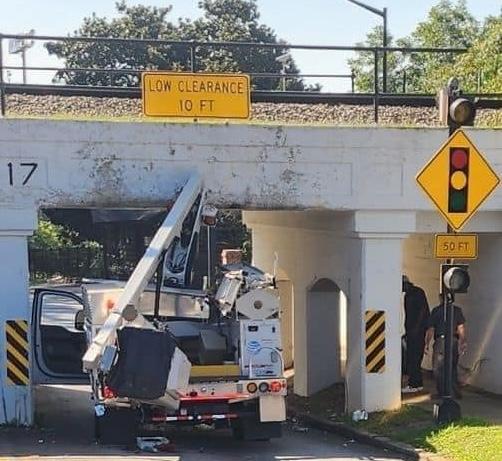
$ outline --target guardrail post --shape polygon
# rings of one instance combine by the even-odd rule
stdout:
[[[0,116],[5,116],[6,110],[6,99],[4,82],[3,73],[3,36],[0,32]]]
[[[378,49],[374,49],[374,122],[378,124],[379,118],[379,83],[378,54]]]

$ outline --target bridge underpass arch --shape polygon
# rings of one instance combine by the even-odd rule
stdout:
[[[347,296],[331,278],[320,278],[312,283],[307,289],[307,344],[308,356],[307,360],[308,374],[308,389],[310,395],[339,383],[343,383],[345,378],[345,368],[347,357]]]

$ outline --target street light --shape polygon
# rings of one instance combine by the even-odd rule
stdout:
[[[282,80],[282,90],[286,92],[286,78],[285,76],[287,72],[289,66],[292,60],[292,56],[290,52],[287,52],[275,58],[275,61],[280,63],[282,65],[281,74],[283,75]]]
[[[35,30],[31,29],[26,35],[27,39],[13,39],[9,40],[9,54],[21,54],[22,60],[22,68],[23,84],[27,84],[26,61],[26,50],[34,46],[34,40],[28,40],[28,36],[32,36],[35,34]]]
[[[386,48],[388,43],[387,28],[387,7],[380,10],[357,0],[348,0],[348,1],[377,15],[383,18],[383,47]],[[383,89],[383,93],[387,93],[387,53],[384,48],[383,55],[383,67],[382,65],[383,79],[382,83]]]

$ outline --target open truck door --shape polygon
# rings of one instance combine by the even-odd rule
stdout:
[[[51,289],[35,289],[33,299],[32,322],[31,334],[33,372],[33,383],[38,384],[70,384],[89,383],[89,377],[82,369],[82,358],[87,347],[84,326],[84,315],[82,298],[71,291]]]

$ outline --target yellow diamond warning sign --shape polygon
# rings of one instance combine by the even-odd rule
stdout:
[[[250,79],[248,75],[238,74],[183,73],[179,72],[144,72],[142,76],[142,88],[143,112],[146,116],[204,118],[225,118],[248,119],[250,114]]]
[[[499,178],[479,151],[462,130],[457,130],[437,152],[419,173],[415,179],[454,230],[458,231],[476,211],[484,201],[493,191],[500,182]]]

